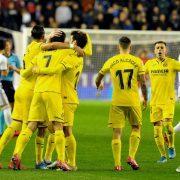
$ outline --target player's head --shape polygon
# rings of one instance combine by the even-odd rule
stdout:
[[[124,36],[120,38],[119,41],[119,47],[121,51],[130,51],[131,47],[131,41],[128,37]]]
[[[0,39],[0,51],[4,50],[5,46],[4,40],[2,39]]]
[[[84,32],[80,31],[72,31],[71,34],[71,38],[70,43],[72,43],[82,48],[84,48],[87,43],[87,36]]]
[[[32,28],[31,32],[31,36],[35,39],[39,40],[44,39],[45,32],[43,26],[37,25],[36,25]]]
[[[11,39],[6,39],[5,42],[5,52],[10,52],[11,51],[13,46],[12,41]]]
[[[66,36],[65,32],[61,31],[59,36],[55,36],[50,39],[50,42],[64,42],[66,37]]]
[[[164,59],[167,53],[167,46],[165,42],[163,41],[157,41],[156,43],[155,41],[154,48],[154,52],[157,58],[160,59]]]

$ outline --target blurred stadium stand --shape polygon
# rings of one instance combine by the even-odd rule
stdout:
[[[41,24],[46,27],[56,28],[54,27],[66,28],[99,29],[110,29],[133,30],[175,30],[175,31],[180,29],[180,0],[125,0],[121,1],[113,0],[67,0],[69,1],[61,0],[56,0],[52,1],[48,0],[1,0],[0,9],[0,18],[1,26],[14,30],[21,30],[23,26],[30,27],[34,26],[36,24]]]

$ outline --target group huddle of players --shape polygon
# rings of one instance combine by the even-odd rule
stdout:
[[[36,169],[46,169],[48,165],[52,166],[51,159],[54,149],[56,149],[58,156],[57,161],[52,165],[63,170],[73,170],[77,169],[75,160],[76,156],[76,141],[72,133],[72,129],[74,117],[74,113],[79,103],[78,97],[76,89],[83,66],[83,55],[92,55],[92,46],[91,41],[88,35],[80,31],[75,31],[71,32],[71,36],[70,43],[65,43],[66,34],[62,31],[55,31],[46,38],[48,42],[45,43],[45,32],[43,27],[38,25],[33,27],[31,34],[33,41],[28,46],[23,61],[24,68],[20,71],[21,79],[20,84],[15,93],[15,102],[12,114],[12,122],[3,134],[0,140],[0,155],[6,144],[11,140],[15,131],[22,130],[16,142],[12,160],[9,165],[9,168],[14,169],[22,169],[21,163],[20,159],[24,149],[34,131],[38,128],[38,132],[36,138]],[[48,127],[49,134],[45,156],[43,159],[43,151],[45,131]],[[65,151],[67,156],[65,161]]]
[[[15,94],[15,102],[12,117],[13,121],[5,131],[0,140],[0,156],[6,144],[12,139],[15,131],[22,130],[17,140],[11,161],[9,165],[9,169],[23,169],[21,162],[21,156],[33,133],[37,128],[36,143],[36,169],[45,169],[54,168],[66,171],[76,170],[76,141],[72,131],[74,117],[74,113],[79,103],[78,96],[76,89],[83,67],[83,58],[85,55],[92,56],[92,46],[90,38],[87,34],[81,31],[72,31],[69,43],[64,42],[66,36],[63,31],[55,31],[45,38],[44,27],[36,25],[32,29],[31,33],[33,40],[28,46],[23,60],[24,64],[24,68],[20,71],[21,79],[20,84]],[[157,163],[163,163],[167,162],[167,158],[164,139],[164,134],[168,148],[168,155],[170,159],[175,158],[176,154],[174,144],[174,132],[172,123],[174,114],[175,100],[174,84],[176,72],[180,70],[180,63],[177,61],[166,56],[167,52],[166,42],[160,41],[156,42],[154,50],[156,58],[148,61],[144,66],[139,58],[130,54],[131,48],[131,40],[127,37],[121,37],[119,40],[119,54],[114,56],[106,61],[99,73],[96,79],[96,84],[98,91],[104,88],[102,80],[106,73],[110,73],[113,86],[113,90],[112,103],[110,109],[108,126],[113,129],[112,145],[112,149],[114,160],[114,170],[119,171],[123,170],[121,163],[121,138],[122,130],[125,124],[125,120],[128,119],[132,128],[129,144],[129,155],[126,162],[131,166],[133,170],[138,170],[139,166],[135,159],[139,144],[141,135],[142,115],[139,92],[138,88],[140,83],[143,96],[143,105],[145,109],[147,105],[147,94],[145,78],[145,73],[149,74],[151,85],[150,119],[154,126],[154,139],[161,155],[160,159]],[[44,137],[47,130],[49,134],[46,148],[45,157],[43,157]],[[51,162],[52,154],[55,148],[57,155],[57,160],[53,163]],[[165,134],[162,128],[166,129]]]

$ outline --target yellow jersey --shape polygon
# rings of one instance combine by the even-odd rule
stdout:
[[[85,55],[90,56],[92,55],[92,42],[90,37],[86,32],[87,38],[87,43],[85,47],[83,48]]]
[[[175,100],[175,86],[174,88],[175,82],[176,72],[179,71],[180,71],[180,62],[177,61],[168,57],[166,57],[164,61],[159,61],[157,58],[147,61],[145,65],[146,73],[148,73],[150,78],[151,88],[151,97],[150,104],[152,105],[156,105],[167,104],[170,102],[174,102]]]
[[[108,72],[110,72],[112,82],[113,86],[112,105],[119,106],[140,106],[140,99],[138,87],[138,75],[145,74],[145,73],[142,61],[137,57],[134,56],[130,54],[119,54],[112,57],[106,61],[99,73],[100,73],[104,75]]]
[[[23,59],[23,69],[26,69],[32,65],[31,62],[33,58],[41,52],[41,48],[42,42],[32,41],[28,46],[26,50],[26,52]],[[34,76],[31,76],[27,78],[21,77],[20,85],[22,85],[22,86],[31,90],[35,89],[34,88],[37,76],[36,75],[32,75]]]
[[[63,103],[68,103],[79,104],[77,89],[77,85],[79,81],[80,76],[82,72],[83,66],[83,58],[81,57],[77,57],[77,55],[75,54],[70,54],[72,55],[68,55],[62,62],[66,69],[62,74],[62,97]]]
[[[73,55],[74,51],[70,49],[67,49],[63,50],[57,50],[47,51],[43,51],[40,53],[33,59],[32,64],[39,67],[40,69],[43,68],[49,68],[58,67],[59,64],[61,64],[64,58],[71,53],[72,53]],[[61,73],[57,74],[51,75],[46,74],[38,75],[35,86],[34,91],[35,92],[52,92],[61,93]]]

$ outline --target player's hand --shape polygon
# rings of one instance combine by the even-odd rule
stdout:
[[[73,49],[77,52],[78,56],[83,57],[85,55],[83,49],[78,46],[75,44],[73,44],[74,48]]]
[[[56,29],[54,30],[53,30],[50,34],[46,36],[46,40],[48,41],[55,36],[60,36],[62,33],[60,30]]]
[[[10,71],[11,70],[15,70],[16,67],[12,65],[8,65]]]
[[[33,66],[32,71],[34,74],[38,74],[39,72],[39,67],[37,66]]]
[[[143,100],[143,112],[147,107],[147,100]]]
[[[104,83],[102,81],[98,88],[99,91],[102,91],[104,88]]]

